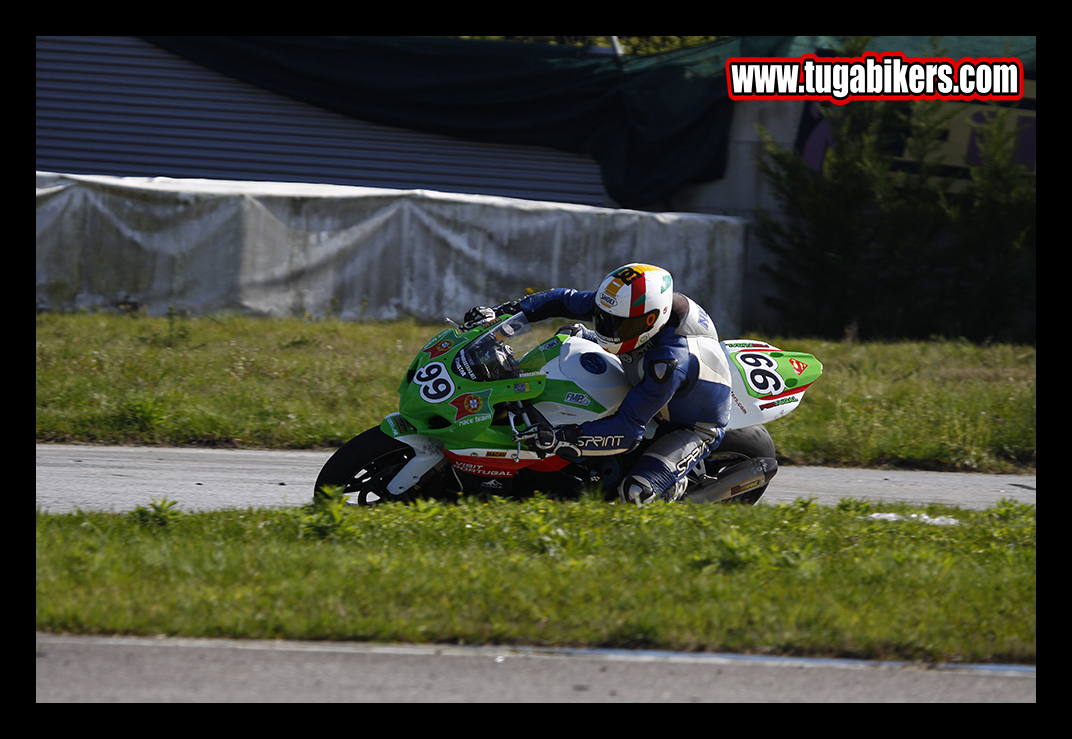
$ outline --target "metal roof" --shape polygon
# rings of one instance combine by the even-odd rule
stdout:
[[[479,143],[359,121],[270,92],[206,69],[132,36],[37,36],[36,41],[36,170],[77,174],[309,182],[403,189],[427,189],[613,207],[603,186],[598,166],[592,159],[550,149]]]

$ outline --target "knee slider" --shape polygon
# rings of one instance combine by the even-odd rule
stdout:
[[[621,483],[619,489],[619,500],[624,503],[628,503],[640,506],[653,501],[657,494],[649,481],[645,478],[634,475],[629,475]]]

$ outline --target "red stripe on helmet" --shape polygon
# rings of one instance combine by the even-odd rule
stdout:
[[[646,281],[645,272],[639,272],[639,276],[631,283],[630,308],[629,317],[634,317],[642,315],[644,313],[646,301],[641,300],[640,304],[636,304],[637,299],[646,295]]]

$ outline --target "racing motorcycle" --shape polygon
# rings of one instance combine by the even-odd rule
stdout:
[[[368,505],[421,498],[451,499],[466,493],[516,497],[540,492],[552,497],[576,496],[587,490],[603,490],[608,500],[615,499],[618,482],[652,441],[673,428],[656,419],[649,424],[642,442],[630,451],[613,456],[584,456],[568,459],[529,447],[518,440],[534,429],[581,423],[614,414],[631,386],[619,358],[568,329],[540,342],[523,313],[474,324],[454,324],[432,338],[415,356],[399,386],[400,406],[377,426],[351,439],[328,459],[315,482],[314,497],[325,495],[325,489],[340,489],[350,505]],[[755,505],[778,470],[774,444],[764,425],[796,409],[806,389],[822,374],[822,364],[811,354],[784,351],[760,340],[731,340],[720,342],[731,367],[732,410],[725,437],[717,449],[689,472],[686,486],[677,486],[662,498],[669,502],[734,502]],[[581,437],[596,446],[605,440]]]

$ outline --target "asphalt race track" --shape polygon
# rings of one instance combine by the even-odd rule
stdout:
[[[937,668],[903,664],[611,650],[541,650],[537,649],[76,636],[36,634],[36,693],[38,702],[905,702],[1036,702],[1035,667],[967,665]],[[38,444],[36,459],[37,508],[54,512],[82,509],[124,511],[164,496],[186,511],[236,507],[295,506],[310,500],[311,484],[330,452],[284,452]],[[982,510],[1003,497],[1035,505],[1036,476],[1014,476],[782,467],[763,501],[776,503],[806,496],[825,504],[845,497],[947,504]]]
[[[163,497],[174,500],[183,511],[254,507],[302,505],[311,499],[313,482],[330,451],[276,451],[40,444],[36,445],[36,477],[37,507],[54,513],[78,509],[124,511]],[[946,504],[983,510],[1003,497],[1034,505],[1036,476],[1026,476],[794,467],[781,467],[762,501],[774,504],[808,496],[822,503],[835,503],[844,497]]]
[[[501,648],[147,638],[37,635],[37,702],[314,702],[499,703],[794,702],[945,703],[1036,702],[1036,684],[1034,668],[968,667],[934,669],[888,663],[746,657],[730,655],[625,652],[614,650],[548,651]]]

